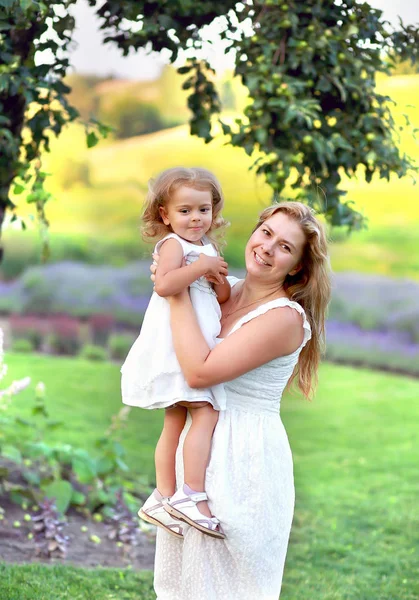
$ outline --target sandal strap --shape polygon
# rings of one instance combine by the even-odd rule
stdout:
[[[208,528],[209,530],[216,531],[220,523],[218,519],[214,517],[209,517],[211,518],[207,518],[195,519],[195,522],[202,525],[203,526]]]
[[[191,501],[195,503],[202,501],[204,501],[208,499],[207,494],[204,492],[197,492],[179,500],[171,501],[170,504],[175,505]]]

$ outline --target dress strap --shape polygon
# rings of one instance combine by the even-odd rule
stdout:
[[[242,317],[234,326],[228,335],[232,334],[244,324],[255,318],[264,314],[272,309],[288,306],[298,311],[303,319],[304,336],[303,341],[299,349],[303,348],[311,337],[311,327],[304,310],[300,304],[285,297],[281,297],[262,304]]]

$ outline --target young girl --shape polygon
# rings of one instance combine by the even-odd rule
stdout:
[[[212,435],[219,416],[217,411],[225,409],[224,385],[218,385],[208,389],[192,389],[186,383],[173,348],[170,324],[170,308],[165,296],[175,295],[188,287],[199,325],[210,348],[214,347],[219,334],[221,313],[219,303],[225,302],[230,296],[230,287],[226,279],[227,265],[219,255],[210,234],[226,225],[220,214],[223,204],[223,197],[220,184],[212,173],[202,168],[172,168],[161,173],[155,181],[151,180],[143,214],[144,239],[159,239],[154,251],[159,255],[159,267],[156,274],[155,289],[145,315],[140,334],[131,349],[122,367],[122,399],[125,404],[150,409],[165,408],[165,414],[163,430],[155,450],[156,488],[139,512],[140,518],[162,527],[177,537],[183,537],[182,521],[213,537],[224,538],[219,522],[210,512],[204,487],[205,471],[208,464]],[[180,436],[189,410],[192,422],[184,443],[184,470],[185,484],[176,493],[175,456]]]

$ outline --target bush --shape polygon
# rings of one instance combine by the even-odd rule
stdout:
[[[100,113],[100,118],[115,129],[115,134],[118,139],[123,139],[157,131],[164,128],[164,123],[159,111],[156,106],[142,102],[134,97],[126,95],[119,95],[115,100],[106,107],[101,108]]]
[[[86,344],[82,349],[79,356],[88,360],[97,361],[106,361],[108,357],[107,351],[102,347],[97,345],[91,344]]]
[[[34,351],[34,345],[30,339],[26,339],[20,338],[22,339],[17,339],[13,341],[11,347],[12,351],[16,352],[25,353],[30,353]]]
[[[139,327],[148,303],[152,285],[149,276],[149,261],[145,263],[133,263],[123,268],[104,266],[97,267],[76,263],[65,262],[29,268],[21,279],[13,286],[11,293],[20,312],[54,315],[65,314],[74,317],[89,317],[96,314],[111,315],[120,322]],[[100,336],[107,337],[102,317]],[[106,316],[107,323],[106,327],[110,326],[110,318]],[[9,286],[6,284],[6,297]]]
[[[115,324],[115,320],[113,316],[109,314],[100,313],[92,315],[89,320],[89,326],[92,340],[93,344],[100,346],[106,346],[110,335],[113,328]]]
[[[108,346],[110,353],[112,359],[119,360],[124,360],[126,357],[135,339],[132,335],[128,334],[115,334],[110,337]]]
[[[51,326],[52,332],[48,338],[48,345],[53,352],[58,354],[73,355],[78,354],[81,345],[80,332],[80,327],[77,319],[63,315],[51,318]]]
[[[11,314],[9,321],[13,340],[29,340],[34,349],[39,350],[46,336],[48,327],[44,320],[32,315]]]
[[[124,235],[119,238],[111,238],[104,236],[95,239],[93,244],[91,237],[84,234],[60,234],[51,235],[50,241],[50,256],[48,264],[53,264],[66,261],[82,262],[88,264],[118,266],[124,266],[146,253],[137,237],[128,238]],[[0,278],[8,281],[19,277],[29,267],[41,264],[41,257],[42,253],[40,235],[35,231],[20,231],[6,230],[2,237],[5,249],[4,257],[0,265]],[[0,292],[0,305],[4,304]]]

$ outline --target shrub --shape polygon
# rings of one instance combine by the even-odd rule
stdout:
[[[143,253],[141,243],[136,235],[129,239],[126,235],[116,238],[111,238],[104,236],[95,239],[93,244],[91,237],[85,234],[71,234],[55,233],[50,239],[50,253],[49,264],[65,261],[75,261],[90,264],[102,265],[123,266],[130,262],[137,260]],[[24,231],[6,230],[2,236],[5,248],[4,257],[0,265],[0,279],[11,280],[20,276],[28,267],[41,264],[42,245],[39,233],[30,230]],[[4,299],[0,298],[0,303]]]
[[[21,313],[57,314],[66,314],[76,317],[86,317],[97,314],[112,315],[116,318],[122,314],[122,321],[139,327],[146,308],[152,284],[148,277],[149,263],[133,263],[123,268],[104,266],[92,266],[79,263],[65,262],[29,268],[13,290],[13,295]]]
[[[99,313],[98,314],[92,315],[89,320],[89,326],[91,335],[92,343],[101,346],[106,346],[110,335],[113,328],[115,324],[115,320],[113,316],[109,314]]]
[[[25,353],[30,353],[34,351],[34,345],[30,339],[26,339],[20,338],[22,339],[17,339],[13,341],[11,347],[12,351],[16,352]]]
[[[80,327],[77,319],[63,315],[51,318],[51,326],[52,332],[48,339],[48,345],[53,352],[59,354],[74,355],[78,353],[81,345],[80,332]]]
[[[102,347],[97,345],[91,344],[87,344],[81,349],[80,356],[88,360],[97,361],[106,361],[108,357],[107,351]]]
[[[135,339],[132,335],[128,334],[115,334],[110,337],[108,346],[110,353],[112,359],[119,360],[124,360],[126,357]]]
[[[9,321],[13,340],[29,340],[34,349],[39,350],[45,337],[46,337],[48,327],[44,320],[34,315],[29,315],[11,314]]]

